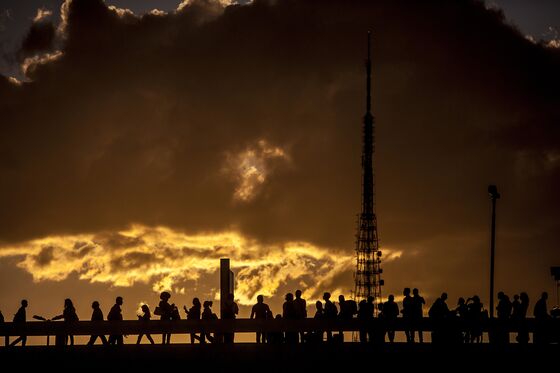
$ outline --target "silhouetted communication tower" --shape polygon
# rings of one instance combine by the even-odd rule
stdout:
[[[356,240],[356,270],[354,276],[355,282],[354,299],[358,302],[371,296],[374,298],[375,311],[377,314],[377,305],[381,300],[381,287],[383,283],[381,276],[382,271],[380,267],[381,259],[381,253],[379,249],[375,203],[373,159],[374,149],[374,118],[371,112],[371,81],[370,32],[368,32],[368,54],[366,62],[366,70],[367,74],[366,83],[366,112],[363,122],[362,176],[362,210],[359,216]]]

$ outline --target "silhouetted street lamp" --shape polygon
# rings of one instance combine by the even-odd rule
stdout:
[[[498,193],[496,185],[488,185],[488,191],[492,204],[491,232],[491,246],[490,269],[490,313],[489,311],[490,318],[494,318],[494,273],[495,251],[495,235],[496,213],[496,200],[500,198],[500,194]]]

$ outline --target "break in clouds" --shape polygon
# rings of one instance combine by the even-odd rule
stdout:
[[[488,183],[496,183],[501,191],[498,222],[497,286],[507,291],[536,293],[550,286],[547,267],[558,264],[560,161],[559,115],[560,51],[553,45],[528,40],[497,11],[478,1],[259,0],[242,6],[233,2],[193,0],[181,2],[174,12],[154,10],[141,15],[94,0],[66,0],[59,7],[39,9],[19,50],[11,57],[19,73],[0,77],[0,257],[18,257],[17,266],[31,273],[35,281],[61,281],[76,272],[82,280],[126,286],[147,282],[156,291],[170,286],[180,292],[185,282],[199,281],[210,295],[213,286],[206,276],[216,270],[220,256],[230,256],[238,274],[238,291],[245,303],[258,291],[273,295],[286,282],[305,285],[311,293],[332,289],[351,290],[356,215],[360,209],[361,122],[365,107],[364,67],[366,31],[373,31],[373,109],[376,120],[376,197],[381,247],[403,256],[384,262],[385,293],[399,293],[404,286],[417,286],[430,296],[445,290],[462,294],[485,293],[488,241]],[[114,237],[131,241],[114,250]]]

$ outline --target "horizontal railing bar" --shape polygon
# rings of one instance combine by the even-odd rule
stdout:
[[[131,335],[148,333],[152,334],[173,333],[198,333],[202,332],[215,333],[274,332],[345,331],[351,332],[366,329],[382,331],[386,330],[403,331],[412,329],[426,331],[455,329],[456,330],[467,330],[474,327],[486,333],[494,329],[509,332],[545,330],[550,334],[560,334],[560,319],[538,320],[534,319],[516,320],[484,320],[476,324],[471,323],[458,319],[450,319],[439,323],[429,318],[420,319],[413,321],[400,318],[392,321],[377,319],[364,320],[358,319],[345,320],[339,319],[328,320],[322,319],[286,320],[255,320],[247,319],[225,320],[215,320],[139,321],[135,320],[117,321],[81,321],[75,322],[53,321],[31,321],[24,323],[18,323],[8,322],[0,324],[0,336],[40,336],[70,334],[77,335],[101,335],[118,334]]]

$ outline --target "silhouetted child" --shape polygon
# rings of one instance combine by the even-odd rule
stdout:
[[[142,322],[146,322],[150,321],[151,317],[151,313],[148,305],[144,303],[141,307],[143,314],[139,315],[136,316],[138,316],[138,320]],[[155,343],[153,339],[150,334],[145,334],[148,340],[149,340],[151,344]],[[137,340],[137,344],[140,344],[143,336],[144,334],[139,334]]]
[[[24,300],[21,301],[21,306],[18,310],[14,316],[13,321],[14,323],[21,324],[25,324],[26,322],[26,309],[28,305],[28,301],[24,299]],[[10,344],[10,346],[13,346],[20,342],[21,342],[22,347],[26,345],[27,337],[26,335],[22,335],[19,337]]]
[[[276,331],[268,333],[271,345],[272,344],[280,344],[284,343],[284,334],[280,331]],[[275,318],[275,321],[281,321],[282,319],[282,315],[278,314],[277,314]]]
[[[91,306],[93,310],[91,318],[91,321],[103,321],[104,319],[103,313],[101,309],[100,310],[100,305],[98,301],[94,301]],[[104,346],[108,344],[108,342],[106,338],[105,335],[91,335],[90,339],[87,344],[89,345],[93,345],[98,337],[100,338]]]
[[[68,297],[64,302],[64,306],[63,313],[52,318],[53,321],[61,319],[64,319],[65,322],[75,322],[79,320],[72,302]],[[68,340],[70,340],[70,345],[74,345],[74,338],[72,334],[65,336],[64,344],[68,345]]]

